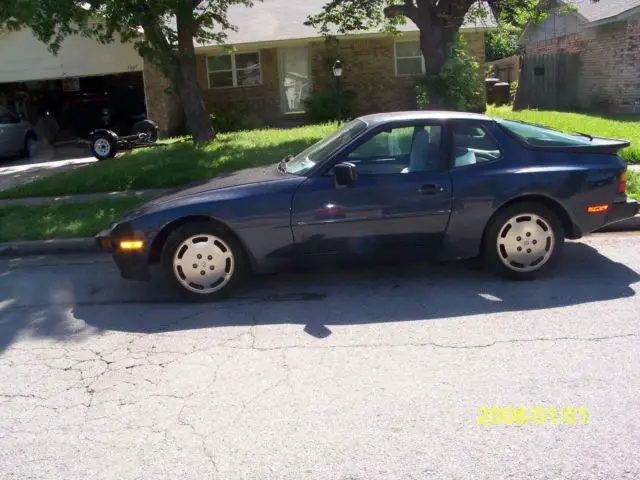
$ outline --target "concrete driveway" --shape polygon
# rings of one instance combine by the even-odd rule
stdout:
[[[98,161],[90,154],[89,147],[85,145],[66,145],[53,148],[40,144],[37,148],[35,155],[31,158],[0,159],[0,190],[8,189],[20,184],[25,183],[57,173],[74,169]]]
[[[482,479],[640,479],[640,235],[604,234],[567,245],[565,262],[555,276],[534,282],[509,282],[460,266],[414,266],[263,277],[236,299],[216,304],[182,304],[158,286],[120,281],[108,256],[9,258],[0,264],[0,469],[3,479],[194,479],[317,480]],[[587,409],[587,424],[478,425],[479,407],[507,406]]]

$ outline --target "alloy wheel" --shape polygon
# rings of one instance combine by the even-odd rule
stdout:
[[[235,259],[231,249],[225,241],[213,234],[199,234],[190,237],[181,242],[178,246],[173,257],[173,269],[175,277],[183,287],[192,292],[205,295],[219,291],[230,281],[234,273],[235,265]]]
[[[496,244],[498,255],[503,264],[510,269],[517,272],[530,272],[539,269],[548,262],[552,255],[555,247],[555,236],[552,228],[547,220],[538,215],[529,213],[522,213],[512,217],[503,224],[499,231]]]

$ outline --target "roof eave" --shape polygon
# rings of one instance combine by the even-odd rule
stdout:
[[[640,13],[640,5],[639,5],[616,15],[609,17],[586,23],[585,26],[587,28],[595,27],[606,24],[615,22],[622,21],[636,14]]]
[[[253,48],[257,49],[264,48],[284,47],[294,44],[300,44],[310,42],[324,41],[324,37],[318,35],[316,36],[302,37],[274,40],[267,40],[263,41],[221,44],[207,44],[209,45],[195,44],[196,51],[215,51],[222,50],[226,48],[237,48],[245,50]],[[337,35],[336,38],[348,40],[357,39],[371,39],[389,37],[395,38],[410,37],[418,37],[418,30],[402,31],[399,35],[394,36],[384,32],[377,32],[357,33],[341,35]],[[491,31],[497,29],[497,26],[467,26],[459,28],[462,33],[467,33],[479,31]]]

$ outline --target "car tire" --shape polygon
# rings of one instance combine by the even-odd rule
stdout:
[[[133,125],[132,130],[133,134],[136,135],[140,133],[144,133],[148,135],[148,139],[149,143],[155,143],[158,139],[158,127],[153,121],[149,120],[142,120],[137,122]]]
[[[543,205],[531,202],[521,202],[498,211],[488,226],[484,238],[484,262],[492,271],[506,278],[517,280],[531,280],[543,276],[553,270],[557,265],[562,255],[564,244],[564,229],[562,223],[556,214]]]
[[[117,138],[110,132],[103,131],[95,133],[91,137],[91,151],[93,156],[99,160],[104,160],[112,158],[116,156],[118,148]]]
[[[164,244],[161,255],[161,263],[163,274],[172,286],[189,299],[203,301],[217,300],[229,297],[246,278],[248,271],[246,256],[243,247],[232,233],[210,222],[197,221],[184,224],[171,233]]]
[[[25,138],[23,148],[21,152],[21,156],[25,158],[32,158],[35,152],[37,141],[37,136],[33,133],[28,133]]]

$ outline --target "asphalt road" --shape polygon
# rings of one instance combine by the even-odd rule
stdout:
[[[224,479],[358,480],[391,479],[640,479],[640,234],[602,234],[567,246],[565,262],[555,276],[534,282],[510,283],[462,266],[402,266],[264,277],[237,299],[215,304],[180,304],[158,286],[121,281],[107,256],[5,259],[0,264],[0,476],[4,479]],[[507,406],[586,409],[587,425],[578,417],[576,424],[478,425],[479,407]]]

